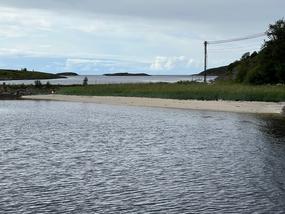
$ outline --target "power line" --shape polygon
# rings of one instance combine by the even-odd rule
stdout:
[[[260,49],[261,45],[262,44],[256,44],[256,45],[240,46],[235,47],[219,48],[208,48],[208,49],[211,53],[222,52],[228,52],[237,51],[241,50],[240,51],[252,49]]]
[[[211,45],[207,48],[210,50],[220,50],[236,48],[246,48],[255,46],[259,46],[260,47],[263,43],[263,41],[252,41],[251,39],[251,42],[243,42],[242,45],[239,41],[239,43],[234,43],[234,42],[230,44],[229,43],[225,43],[217,45]]]
[[[246,40],[262,37],[266,35],[267,34],[266,32],[262,32],[262,33],[255,34],[242,37],[238,38],[223,40],[209,41],[205,41],[204,44],[204,81],[206,84],[207,80],[207,67],[208,59],[207,54],[208,56],[208,51],[207,49],[209,44],[220,44],[234,42]]]
[[[266,32],[262,32],[264,33],[261,33],[250,35],[243,37],[231,39],[223,40],[211,41],[207,41],[207,44],[218,44],[227,43],[239,41],[252,39],[262,37],[266,35]]]

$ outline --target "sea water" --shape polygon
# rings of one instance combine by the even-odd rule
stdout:
[[[100,105],[96,104],[38,101],[0,101],[0,213],[133,213],[285,213],[285,120],[279,117],[263,116],[257,115],[203,111]]]

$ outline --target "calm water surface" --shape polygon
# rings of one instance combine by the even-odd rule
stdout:
[[[41,80],[42,83],[45,84],[49,82],[54,85],[67,85],[82,84],[85,77],[88,77],[88,83],[91,84],[110,84],[131,83],[148,83],[163,82],[174,83],[180,81],[195,81],[202,82],[204,77],[200,76],[180,75],[168,75],[146,76],[112,76],[92,75],[88,75],[86,76],[75,76],[64,79]],[[0,85],[4,82],[7,84],[12,84],[16,85],[23,84],[34,84],[35,80],[13,80],[15,81],[0,81]],[[208,76],[207,81],[211,81],[215,79],[217,77],[213,76]]]
[[[285,213],[285,120],[278,117],[260,116],[243,114],[193,111],[153,108],[126,107],[79,103],[20,101],[0,101],[0,213],[154,213]]]

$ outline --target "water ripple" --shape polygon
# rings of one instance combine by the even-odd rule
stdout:
[[[91,104],[52,102],[15,101],[0,101],[0,147],[0,213],[154,213],[285,213],[285,140],[284,119],[229,113],[207,112],[129,107],[119,107]]]

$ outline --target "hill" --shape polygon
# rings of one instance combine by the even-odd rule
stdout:
[[[65,78],[65,77],[55,74],[41,72],[35,71],[29,71],[25,69],[19,70],[4,69],[0,69],[0,79],[1,81],[18,80],[33,80],[48,79],[52,79]]]
[[[259,52],[255,52],[251,54],[249,52],[244,54],[239,61],[234,62],[228,66],[229,73],[231,73],[234,80],[241,83],[258,84],[285,84],[285,23],[284,19],[280,19],[274,24],[270,25],[267,34],[269,41],[266,41]]]
[[[222,76],[226,76],[228,73],[228,66],[222,66],[220,67],[214,68],[206,70],[207,77],[208,76],[218,76],[218,77]],[[202,72],[198,74],[195,74],[199,76],[204,76],[205,72],[204,70],[203,72]]]
[[[222,67],[213,68],[206,70],[207,77],[208,76],[216,76],[217,78],[216,77],[215,81],[224,80],[232,80],[234,75],[233,76],[233,72],[229,69],[229,66],[220,66]],[[205,72],[204,71],[200,73],[193,76],[204,76]]]

